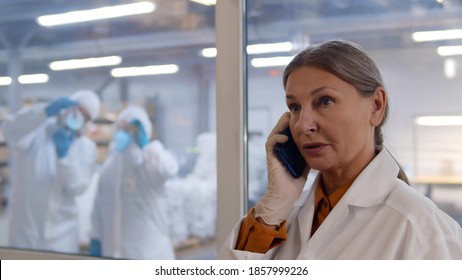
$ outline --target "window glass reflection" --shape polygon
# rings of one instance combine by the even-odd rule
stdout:
[[[99,1],[55,2],[34,0],[30,1],[3,1],[0,5],[0,52],[1,188],[0,246],[92,255],[106,257],[145,259],[211,259],[215,252],[216,190],[215,97],[215,59],[200,56],[201,49],[214,47],[214,6],[207,6],[188,0],[128,1]],[[134,4],[142,4],[137,13],[105,19],[82,21],[85,16],[81,14],[77,17],[80,22],[49,26],[37,20],[39,16],[60,14],[73,11],[89,11],[93,17],[101,8],[120,7],[125,14]],[[89,93],[87,97],[77,98],[82,91]],[[64,19],[69,20],[71,16],[67,14]]]
[[[461,158],[461,148],[457,140],[458,127],[417,126],[415,116],[448,116],[461,115],[458,106],[462,100],[460,92],[459,69],[460,61],[455,50],[449,55],[443,47],[461,45],[461,36],[454,36],[462,26],[462,22],[457,15],[462,9],[460,1],[296,1],[272,1],[251,0],[247,3],[248,13],[248,45],[283,43],[290,43],[293,49],[256,53],[251,53],[247,50],[249,64],[248,80],[249,186],[249,206],[252,206],[265,189],[265,179],[253,180],[251,173],[265,169],[265,159],[249,158],[259,150],[251,135],[261,135],[264,139],[285,110],[284,90],[282,86],[282,72],[289,59],[306,46],[331,39],[343,39],[355,42],[364,47],[377,61],[389,93],[390,115],[384,131],[386,145],[397,158],[410,178],[414,187],[431,198],[444,210],[462,223],[461,190],[462,180],[457,176],[460,165],[455,158]],[[416,38],[415,31],[456,30],[440,34],[420,34]]]

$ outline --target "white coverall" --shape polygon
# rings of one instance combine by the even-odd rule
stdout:
[[[399,168],[389,153],[384,148],[361,173],[311,238],[310,234],[313,217],[316,181],[311,189],[301,195],[288,218],[288,239],[281,245],[263,254],[234,250],[240,226],[240,222],[225,241],[217,255],[217,259],[462,259],[462,229],[456,221],[436,207],[433,202],[397,178]]]
[[[113,149],[102,167],[92,217],[93,230],[90,238],[101,240],[102,256],[130,259],[174,259],[175,257],[172,243],[169,236],[168,207],[164,186],[165,181],[178,172],[178,164],[174,156],[156,139],[141,148],[133,142],[125,151],[119,152]],[[152,128],[149,120],[145,114],[140,112],[139,108],[129,107],[119,116],[118,121],[125,120],[129,122],[135,119],[140,120],[149,138]]]
[[[60,159],[57,156],[52,138],[53,133],[58,128],[56,117],[47,118],[45,111],[45,104],[40,104],[30,108],[24,108],[14,115],[7,118],[4,123],[3,128],[10,153],[10,173],[12,185],[11,194],[11,203],[9,211],[9,244],[14,247],[21,248],[56,251],[70,253],[79,253],[78,210],[75,197],[84,192],[90,183],[97,157],[97,151],[95,143],[84,135],[74,139],[67,156]]]

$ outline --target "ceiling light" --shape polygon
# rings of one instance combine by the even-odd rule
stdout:
[[[281,56],[279,57],[257,58],[252,59],[251,62],[252,66],[259,68],[264,67],[282,66],[286,66],[293,58],[293,56]]]
[[[179,67],[177,65],[173,64],[170,64],[166,65],[156,65],[140,67],[132,67],[120,68],[116,68],[111,71],[111,75],[114,77],[122,77],[135,76],[150,75],[171,74],[176,73],[179,71]]]
[[[24,84],[31,84],[44,83],[48,82],[49,78],[47,74],[30,74],[28,75],[22,75],[18,77],[18,79],[19,83]]]
[[[416,118],[415,121],[416,124],[422,126],[455,126],[462,125],[462,116],[422,116]]]
[[[216,57],[217,53],[217,49],[215,48],[206,48],[201,51],[201,55],[204,57],[211,58]]]
[[[12,83],[12,79],[10,77],[4,76],[2,77],[0,77],[0,86],[6,86],[11,84]]]
[[[426,31],[416,32],[412,34],[412,37],[415,42],[436,41],[441,40],[445,40],[458,39],[462,38],[462,29],[455,29],[451,30],[447,30],[431,31]]]
[[[74,11],[60,14],[48,15],[41,16],[37,18],[37,23],[42,26],[54,26],[58,25],[82,22],[112,18],[120,17],[139,14],[149,13],[154,11],[156,7],[155,4],[147,1],[124,5],[110,6],[106,7],[87,10]]]
[[[49,64],[50,69],[57,71],[61,70],[65,70],[85,68],[100,67],[105,66],[118,65],[122,62],[122,58],[118,56],[109,56],[105,57],[90,58],[80,59],[76,59],[61,61],[54,61]]]
[[[247,54],[251,55],[267,53],[285,52],[289,52],[293,50],[293,46],[292,43],[288,42],[279,42],[281,43],[260,44],[248,45],[246,48]],[[202,56],[207,57],[215,57],[217,53],[217,52],[216,48],[206,48],[201,51]]]
[[[462,46],[442,46],[437,48],[437,53],[441,56],[447,56],[458,55],[462,55]]]
[[[216,0],[190,0],[190,1],[198,3],[204,5],[209,6],[216,5]]]
[[[288,42],[280,42],[282,43],[263,44],[259,44],[251,45],[247,46],[246,51],[247,49],[247,54],[259,54],[266,53],[283,52],[287,52],[292,51],[293,48],[292,43]]]
[[[456,76],[457,72],[457,63],[455,59],[450,58],[446,58],[444,62],[444,73],[447,79],[452,79]]]

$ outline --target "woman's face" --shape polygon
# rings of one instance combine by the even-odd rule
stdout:
[[[371,159],[374,155],[374,127],[377,120],[373,121],[373,113],[376,107],[374,97],[362,97],[354,86],[340,79],[336,76],[326,71],[312,67],[301,67],[290,74],[286,86],[286,102],[291,113],[289,125],[295,141],[304,158],[312,168],[323,172],[327,171],[340,172],[353,167],[363,168]]]

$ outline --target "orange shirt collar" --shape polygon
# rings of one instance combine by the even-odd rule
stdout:
[[[322,174],[317,183],[315,197],[315,209],[318,209],[318,206],[321,200],[324,198],[329,202],[329,210],[332,210],[338,202],[343,196],[352,184],[355,178],[354,178],[336,190],[330,195],[328,196],[325,194],[323,185],[324,185],[322,176]]]

